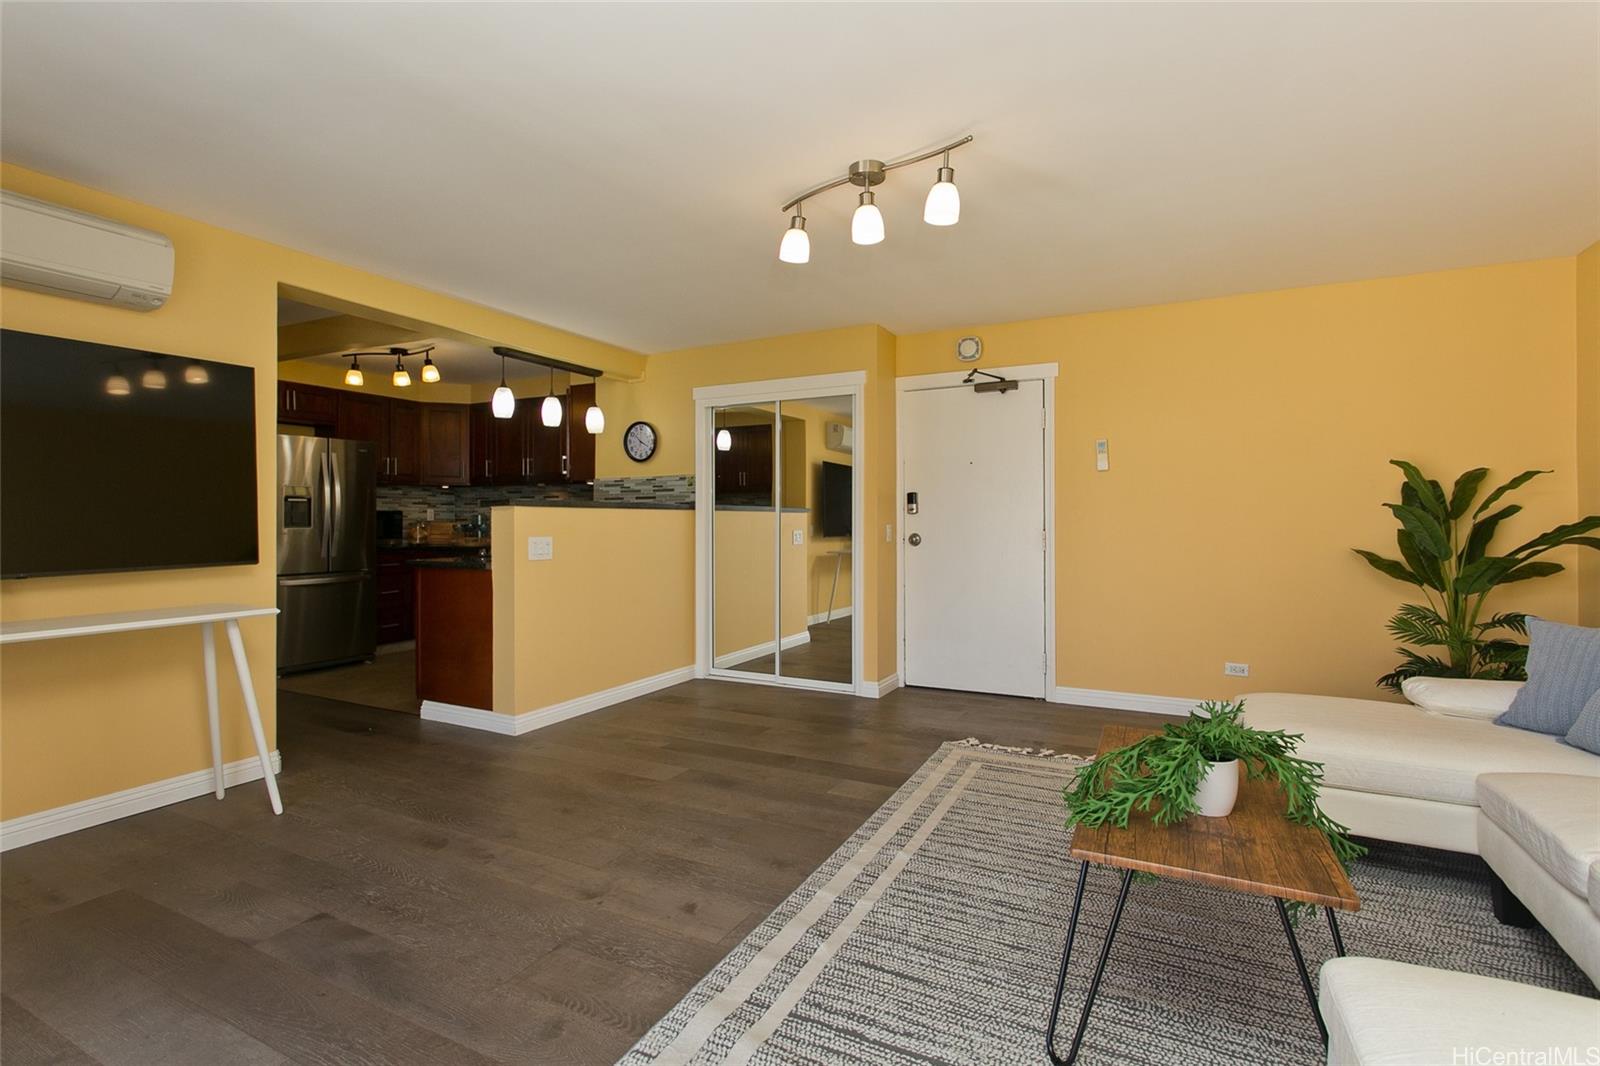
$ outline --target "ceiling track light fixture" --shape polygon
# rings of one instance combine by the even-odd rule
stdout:
[[[784,212],[795,211],[780,243],[779,260],[786,263],[803,264],[810,260],[810,240],[805,228],[804,201],[828,190],[847,184],[861,186],[857,207],[852,217],[851,236],[853,243],[860,245],[878,244],[884,240],[885,231],[882,213],[876,204],[872,187],[884,183],[888,172],[936,157],[942,157],[935,181],[925,201],[923,217],[926,224],[949,227],[959,221],[960,201],[949,153],[973,141],[971,134],[940,147],[888,161],[866,159],[851,163],[845,175],[812,187],[782,206]]]
[[[374,358],[395,357],[395,365],[391,378],[392,385],[399,388],[409,387],[412,383],[411,375],[404,365],[403,360],[420,354],[424,356],[424,363],[419,374],[424,383],[436,383],[442,379],[437,365],[432,362],[430,353],[436,348],[433,344],[412,350],[402,347],[392,347],[384,351],[364,351],[349,353],[341,358],[347,357],[352,360],[343,377],[344,384],[353,387],[364,386],[365,377],[358,360],[363,357]]]

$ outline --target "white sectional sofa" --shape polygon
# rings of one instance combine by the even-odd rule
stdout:
[[[1564,743],[1560,737],[1497,725],[1485,718],[1456,717],[1392,702],[1281,693],[1246,695],[1245,722],[1258,728],[1283,730],[1305,736],[1298,754],[1324,765],[1323,810],[1357,835],[1479,854],[1477,780],[1480,775],[1544,773],[1600,778],[1600,757]]]
[[[1319,1002],[1329,1034],[1327,1066],[1446,1066],[1452,1064],[1594,1062],[1600,1054],[1600,1001],[1514,982],[1372,958],[1332,958],[1320,968]]]
[[[1478,851],[1509,892],[1567,952],[1596,985],[1600,987],[1600,778],[1546,773],[1492,773],[1479,777]],[[1504,921],[1515,921],[1518,915],[1506,911],[1507,900],[1497,901],[1496,914]]]
[[[1503,707],[1510,694],[1501,691],[1470,716],[1381,701],[1275,693],[1246,696],[1245,720],[1254,727],[1302,734],[1299,755],[1324,764],[1322,807],[1356,835],[1481,855],[1497,879],[1492,887],[1495,913],[1502,921],[1540,923],[1595,983],[1600,986],[1600,757],[1563,742],[1562,737],[1494,724],[1492,702]],[[1600,1062],[1600,1001],[1500,980],[1375,959],[1337,958],[1322,966],[1319,997],[1329,1034],[1329,1066],[1424,1066],[1453,1062],[1517,1062],[1532,1049],[1574,1056],[1547,1061]]]

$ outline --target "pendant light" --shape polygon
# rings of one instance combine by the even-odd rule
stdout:
[[[209,383],[209,373],[206,367],[194,362],[185,368],[183,376],[185,383],[192,385],[203,385]]]
[[[936,182],[931,188],[925,201],[924,222],[937,226],[952,226],[960,220],[960,195],[954,180],[954,171],[949,165],[949,152],[945,151],[941,165],[937,172]]]
[[[883,241],[885,236],[884,223],[881,212],[874,202],[875,198],[870,189],[865,189],[860,194],[858,206],[852,218],[851,237],[853,243],[864,246],[874,245]]]
[[[412,384],[410,376],[403,363],[402,350],[396,350],[396,364],[392,376],[392,384],[398,388],[408,387]]]
[[[727,452],[731,451],[732,443],[731,432],[726,428],[719,428],[714,435],[714,442],[716,450],[720,452]]]
[[[561,402],[553,393],[553,366],[550,370],[549,390],[541,405],[540,416],[542,424],[547,427],[556,427],[560,425],[562,420],[562,407]]]
[[[351,355],[352,361],[351,366],[345,371],[344,384],[354,387],[361,387],[364,383],[364,376],[359,366],[359,355]]]
[[[803,214],[803,201],[796,204],[790,227],[785,233],[780,243],[779,258],[781,262],[793,264],[804,264],[809,262],[810,252],[810,241],[805,229],[806,220]]]
[[[500,419],[509,419],[513,416],[515,409],[515,399],[505,380],[505,357],[502,355],[502,380],[492,395],[491,406],[491,412],[494,417]]]
[[[105,381],[104,390],[109,396],[124,397],[130,395],[132,390],[131,383],[127,377],[122,374],[119,367],[114,367],[114,372]]]
[[[140,383],[143,388],[153,390],[164,390],[167,386],[167,376],[157,363],[154,363],[142,373]]]
[[[441,378],[440,372],[436,365],[431,362],[431,354],[425,351],[425,358],[420,373],[421,380],[425,383],[437,383]]]
[[[597,435],[603,432],[605,427],[605,417],[603,411],[598,403],[598,374],[593,379],[595,390],[595,398],[593,403],[588,409],[585,415],[585,429],[592,435]]]

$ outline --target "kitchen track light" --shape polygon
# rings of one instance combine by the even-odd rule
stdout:
[[[780,243],[779,260],[786,263],[801,264],[809,262],[810,241],[801,207],[806,199],[844,184],[861,186],[858,205],[852,217],[851,242],[860,245],[871,245],[883,242],[885,234],[883,215],[875,202],[873,187],[884,182],[889,171],[939,156],[943,158],[924,206],[924,222],[937,226],[952,226],[960,220],[960,199],[950,162],[950,152],[972,142],[973,137],[968,135],[941,147],[889,161],[866,159],[852,163],[844,176],[817,185],[784,204],[782,210],[797,209]]]

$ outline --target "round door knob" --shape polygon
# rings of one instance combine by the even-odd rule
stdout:
[[[913,547],[921,544],[922,540],[920,533],[912,533],[908,538],[908,543]]]

